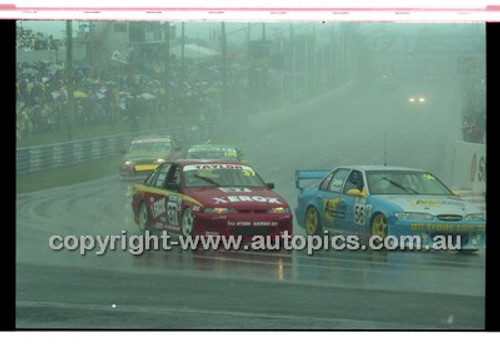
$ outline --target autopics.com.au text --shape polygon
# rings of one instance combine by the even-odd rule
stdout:
[[[185,250],[243,250],[247,251],[270,250],[293,250],[306,251],[309,256],[320,250],[396,250],[400,249],[413,250],[459,250],[461,246],[461,237],[450,235],[437,235],[433,237],[431,244],[424,244],[421,237],[417,235],[385,236],[371,235],[366,244],[361,243],[360,236],[355,234],[349,235],[291,235],[285,231],[282,236],[253,235],[249,241],[242,236],[225,235],[195,236],[170,235],[166,230],[159,235],[147,231],[142,235],[128,235],[124,229],[119,235],[54,235],[49,238],[48,247],[55,251],[77,251],[82,255],[92,252],[99,256],[109,251],[125,251],[133,255],[141,255],[147,251],[168,251],[176,247]]]

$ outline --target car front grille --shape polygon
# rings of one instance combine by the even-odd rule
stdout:
[[[462,220],[463,217],[460,215],[448,214],[442,214],[444,215],[439,215],[436,217],[440,220],[445,221],[458,221]]]

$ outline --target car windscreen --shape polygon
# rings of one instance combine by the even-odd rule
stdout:
[[[132,143],[127,154],[132,155],[166,155],[172,150],[172,146],[170,142],[160,141],[149,141],[145,142],[136,142]]]
[[[195,165],[184,166],[184,181],[185,187],[216,187],[220,186],[229,187],[265,187],[265,184],[257,173],[250,167],[239,165],[233,165],[213,166],[203,165],[201,166]]]
[[[230,160],[237,160],[237,154],[236,150],[232,149],[197,149],[193,150],[188,150],[187,158],[192,159],[209,159]]]
[[[367,171],[366,174],[370,194],[403,194],[426,195],[453,195],[450,191],[441,181],[431,174],[427,172],[415,171]]]

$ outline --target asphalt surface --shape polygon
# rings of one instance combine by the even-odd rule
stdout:
[[[119,248],[100,257],[91,251],[82,257],[77,251],[52,251],[48,245],[49,237],[56,234],[90,235],[120,234],[123,229],[130,235],[138,233],[130,207],[130,185],[113,176],[101,180],[17,196],[16,253],[16,327],[24,329],[284,329],[398,329],[411,330],[458,329],[475,330],[484,328],[485,300],[485,253],[424,252],[323,251],[310,255],[303,251],[255,252],[185,252],[178,250],[149,252],[137,257]],[[449,127],[457,125],[459,89],[448,89],[458,83],[446,76],[428,85],[429,104],[418,109],[405,103],[399,86],[383,87],[373,83],[353,85],[292,108],[254,116],[248,121],[239,121],[225,132],[243,149],[252,166],[260,172],[266,182],[275,182],[277,191],[295,207],[294,170],[300,168],[330,168],[343,164],[380,164],[384,162],[384,144],[387,144],[387,160],[389,164],[426,168],[447,182],[451,179],[451,166],[456,129]],[[303,230],[295,225],[294,234],[303,234]]]

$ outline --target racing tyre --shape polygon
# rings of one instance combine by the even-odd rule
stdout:
[[[142,202],[139,208],[138,220],[138,224],[141,231],[142,232],[144,232],[149,229],[150,224],[149,221],[149,215],[148,213],[146,203]]]
[[[375,214],[371,221],[371,236],[373,236],[377,235],[383,238],[387,237],[388,228],[387,221],[386,217],[382,214],[380,213],[376,213],[378,214]],[[379,244],[382,240],[376,240],[375,243]]]
[[[182,214],[181,231],[182,235],[187,236],[191,236],[194,232],[194,218],[192,213],[192,209],[190,207],[186,207]]]
[[[306,212],[305,219],[305,224],[306,234],[309,235],[322,235],[323,233],[323,229],[320,216],[317,210],[313,207],[309,207]]]

